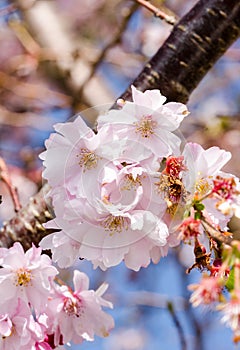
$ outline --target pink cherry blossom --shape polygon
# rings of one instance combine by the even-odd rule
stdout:
[[[107,125],[111,125],[115,132],[122,137],[128,137],[128,139],[135,140],[138,144],[143,144],[155,154],[159,157],[165,157],[173,153],[178,153],[181,140],[171,132],[178,128],[181,122],[188,113],[186,106],[180,103],[171,102],[164,104],[166,98],[157,90],[149,90],[142,93],[132,86],[132,90],[133,102],[126,101],[121,110],[111,110],[105,115],[98,116],[98,130]]]
[[[56,218],[45,225],[46,227],[51,228],[62,229],[61,235],[70,247],[76,247],[75,253],[79,246],[79,256],[92,261],[95,267],[99,266],[104,269],[119,264],[123,259],[129,268],[137,270],[142,266],[147,266],[150,262],[150,257],[149,253],[154,246],[164,246],[167,242],[168,232],[166,224],[150,211],[136,208],[138,201],[134,200],[122,205],[121,203],[117,204],[106,201],[96,200],[95,207],[89,207],[86,202],[85,205],[78,198],[74,198],[65,200],[64,195],[64,190],[58,190],[53,199],[53,203],[55,210]],[[63,250],[62,252],[58,239],[54,239],[54,234],[49,237],[45,237],[40,244],[45,248],[51,248],[54,254],[53,259],[62,254],[62,259],[68,258]],[[159,199],[158,213],[162,205],[162,215],[165,209],[164,201]],[[75,261],[72,255],[70,261]]]
[[[224,165],[229,161],[231,157],[231,153],[221,149],[217,147],[212,147],[208,149],[204,150],[199,144],[193,143],[187,143],[185,146],[182,154],[188,171],[183,173],[183,179],[187,190],[191,192],[199,192],[200,196],[204,196],[211,188],[209,182],[212,182],[213,177],[217,176]]]
[[[90,169],[82,169],[81,164],[76,163],[77,153],[69,151],[69,159],[65,160],[64,170],[67,181],[63,181],[63,186],[56,185],[52,187],[50,193],[56,217],[53,221],[47,223],[45,227],[61,229],[61,232],[44,238],[40,244],[44,249],[51,248],[53,252],[53,259],[59,263],[61,267],[68,266],[76,259],[77,253],[81,257],[92,261],[95,267],[99,266],[104,269],[119,264],[123,259],[127,266],[135,270],[139,270],[141,266],[146,266],[151,262],[150,252],[154,246],[162,247],[166,244],[168,235],[167,227],[161,219],[166,209],[166,203],[156,190],[156,173],[160,166],[159,159],[143,146],[137,147],[136,142],[122,138],[112,133],[107,133],[108,127],[102,127],[98,134],[84,141],[90,144],[95,137],[97,141],[93,143],[99,161]],[[51,147],[50,143],[44,158],[51,157]],[[75,162],[77,165],[76,171],[70,166]],[[45,166],[49,166],[45,160]],[[48,179],[48,171],[45,175]],[[131,150],[130,154],[126,151]]]
[[[95,267],[99,266],[103,269],[119,264],[123,259],[128,267],[135,270],[139,270],[141,266],[146,267],[150,262],[150,257],[149,253],[154,246],[164,246],[167,242],[168,232],[166,224],[149,211],[141,210],[135,210],[125,212],[120,210],[113,205],[100,205],[99,210],[99,217],[98,221],[94,222],[94,218],[89,218],[88,221],[82,222],[78,218],[77,213],[77,209],[73,210],[77,217],[72,218],[72,222],[62,219],[60,215],[53,220],[47,223],[47,227],[51,228],[62,229],[62,234],[69,237],[74,242],[80,243],[79,256],[92,261]],[[54,249],[56,256],[58,247],[51,245],[46,244],[48,238],[44,238],[41,243],[42,247]],[[71,200],[64,205],[72,207]],[[61,210],[65,211],[64,206]],[[58,213],[59,211],[59,203],[58,205]]]
[[[190,298],[190,301],[193,305],[195,307],[199,306],[201,304],[209,305],[210,304],[220,301],[222,293],[222,286],[221,279],[211,276],[204,275],[199,284],[194,284],[189,286],[189,289],[194,291]]]
[[[240,340],[240,291],[235,289],[232,293],[231,300],[220,305],[219,305],[218,309],[222,311],[223,315],[221,321],[233,330],[234,334],[234,341],[239,342]]]
[[[43,238],[40,244],[42,249],[47,249],[51,248],[52,256],[53,261],[57,263],[60,268],[65,268],[71,266],[76,260],[79,256],[80,243],[75,240],[71,239],[68,235],[63,232],[65,231],[61,231],[53,234],[48,235]],[[44,225],[47,228],[52,226],[51,222]]]
[[[24,301],[19,298],[15,299],[17,300],[12,301],[12,305],[9,305],[8,312],[4,314],[0,313],[0,348],[3,350],[10,350],[8,349],[17,350],[24,350],[35,349],[35,339],[38,339],[40,341],[44,339],[44,334],[39,326],[32,316],[31,311],[29,307]]]
[[[194,219],[193,217],[189,217],[185,219],[184,219],[180,225],[177,230],[180,231],[179,238],[185,242],[189,242],[194,241],[195,238],[198,237],[201,232],[200,230],[200,226],[201,222],[199,219]]]
[[[240,219],[240,183],[239,179],[235,176],[228,174],[223,173],[215,179],[214,183],[213,192],[212,190],[213,195],[217,200],[216,206],[218,210],[228,217],[234,215]]]
[[[42,250],[41,248],[37,248],[33,245],[25,254],[20,243],[16,242],[8,251],[5,255],[2,261],[2,267],[0,270],[0,304],[11,302],[14,299],[19,297],[27,303],[29,303],[39,311],[45,307],[45,303],[51,288],[50,281],[55,277],[58,272],[56,268],[52,266],[52,262],[46,254],[41,255]]]
[[[220,176],[226,176],[227,174],[221,171],[222,167],[231,159],[231,153],[216,147],[212,147],[205,150],[198,144],[192,143],[187,143],[183,151],[184,160],[188,170],[187,172],[183,172],[183,183],[187,191],[191,194],[192,198],[202,201],[205,207],[203,213],[209,221],[210,224],[214,226],[220,226],[221,229],[225,230],[230,217],[223,214],[217,208],[218,199],[212,193],[214,186],[214,181]]]
[[[102,309],[102,307],[112,308],[112,304],[101,297],[107,288],[103,286],[97,291],[89,290],[89,279],[85,274],[75,269],[73,278],[74,290],[64,285],[60,286],[55,285],[55,289],[49,302],[47,313],[50,313],[50,319],[53,318],[52,323],[52,330],[55,334],[55,344],[59,344],[59,339],[62,338],[64,344],[72,340],[75,343],[80,343],[84,340],[90,341],[94,340],[94,334],[103,337],[108,336],[109,332],[114,326],[114,322],[111,316],[105,313]]]
[[[50,135],[50,138],[45,142],[47,150],[39,156],[43,161],[45,168],[43,172],[43,177],[48,180],[49,184],[54,188],[58,186],[63,186],[72,194],[78,193],[81,196],[86,196],[85,192],[85,188],[96,186],[96,191],[98,187],[98,179],[101,170],[104,166],[110,160],[120,157],[123,152],[124,147],[127,141],[126,139],[119,139],[113,132],[111,127],[105,128],[96,134],[87,126],[79,115],[74,121],[63,124],[55,124],[56,133]]]

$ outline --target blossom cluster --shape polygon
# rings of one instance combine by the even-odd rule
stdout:
[[[174,132],[188,113],[186,106],[180,103],[165,103],[166,99],[158,90],[147,91],[143,93],[132,87],[133,102],[123,102],[120,110],[112,110],[98,117],[97,134],[91,130],[79,115],[74,121],[54,126],[56,131],[46,142],[46,151],[41,155],[45,169],[42,176],[49,181],[51,189],[48,195],[51,196],[56,218],[46,224],[47,228],[57,229],[59,231],[44,238],[41,243],[42,248],[51,248],[54,260],[61,267],[70,266],[78,256],[91,261],[95,267],[105,269],[124,261],[127,267],[137,270],[148,265],[151,260],[156,263],[167,254],[169,246],[178,245],[181,240],[196,242],[205,229],[199,220],[214,229],[224,230],[234,208],[237,204],[239,181],[231,175],[220,171],[231,157],[230,153],[215,147],[205,150],[199,144],[187,143],[181,151],[181,139]]]
[[[209,267],[209,274],[204,273],[200,282],[189,286],[189,289],[193,291],[190,301],[194,307],[201,305],[207,306],[213,310],[220,311],[222,315],[221,321],[227,326],[231,328],[234,334],[233,339],[236,344],[240,341],[240,246],[239,241],[233,240],[231,246],[223,246],[222,257],[214,260],[212,266]]]
[[[119,109],[106,112],[98,117],[96,133],[91,130],[80,116],[70,122],[55,125],[55,131],[46,142],[46,151],[40,155],[45,168],[42,176],[48,181],[51,189],[47,195],[51,197],[56,217],[44,226],[57,231],[43,238],[40,244],[43,249],[51,249],[53,260],[61,267],[71,266],[78,257],[91,261],[95,269],[99,267],[104,270],[123,261],[128,268],[138,271],[142,267],[147,267],[151,262],[158,263],[161,257],[166,256],[170,247],[178,246],[181,242],[193,245],[195,258],[195,262],[186,272],[196,268],[207,271],[203,281],[207,281],[212,287],[203,286],[206,303],[221,300],[222,289],[227,283],[227,272],[233,265],[226,266],[222,258],[224,243],[231,245],[231,234],[228,230],[227,224],[233,215],[240,216],[240,183],[236,176],[222,171],[222,167],[230,160],[232,154],[215,146],[205,150],[198,144],[189,142],[182,146],[182,139],[175,133],[182,121],[189,113],[185,104],[170,102],[166,103],[166,98],[157,90],[141,92],[132,86],[133,102],[119,100]],[[195,285],[192,301],[195,306],[202,302],[201,294]],[[219,280],[216,265],[223,265],[224,279]],[[208,238],[209,248],[205,243]]]
[[[106,286],[102,285],[98,291],[89,290],[89,281],[87,275],[75,269],[73,279],[74,291],[60,280],[56,281],[57,269],[52,265],[52,261],[46,254],[42,254],[42,249],[33,246],[25,254],[20,243],[16,243],[9,249],[1,248],[0,252],[0,292],[0,350],[42,350],[63,349],[63,345],[71,341],[78,344],[85,340],[94,340],[94,334],[105,337],[113,326],[113,318],[102,310],[102,306],[111,308],[112,304],[101,297],[106,290]]]

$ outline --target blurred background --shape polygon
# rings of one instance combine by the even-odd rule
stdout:
[[[145,63],[158,49],[171,32],[172,26],[156,17],[133,0],[24,0],[8,1],[0,0],[0,155],[7,163],[13,184],[17,187],[22,205],[27,203],[30,196],[37,192],[42,184],[41,174],[42,170],[38,155],[44,148],[44,141],[53,130],[53,124],[66,121],[75,114],[83,111],[89,125],[93,125],[96,116],[91,107],[102,105],[106,108],[123,92],[142,69]],[[189,276],[185,274],[186,268],[192,265],[193,259],[190,247],[184,246],[174,250],[157,265],[152,265],[136,273],[126,269],[123,264],[103,272],[99,270],[93,271],[90,263],[83,261],[76,266],[89,274],[92,288],[97,288],[104,280],[110,284],[107,296],[114,304],[113,316],[116,324],[115,328],[107,339],[98,339],[93,343],[86,343],[76,346],[72,345],[70,349],[127,350],[209,350],[214,347],[219,350],[234,349],[231,339],[231,331],[221,325],[219,315],[207,309],[192,309],[188,301],[189,297],[188,284],[198,281],[200,273],[193,270]],[[184,138],[202,144],[204,148],[216,145],[232,152],[233,156],[225,170],[240,176],[240,41],[238,40],[217,63],[192,94],[188,106],[191,113],[180,128]],[[192,0],[155,0],[150,3],[177,20],[197,2]],[[3,203],[0,207],[0,218],[2,222],[12,217],[14,213],[12,201],[4,184],[0,183],[0,192],[3,197]],[[61,271],[63,278],[68,279],[72,271]],[[231,229],[239,231],[239,223],[233,221]]]

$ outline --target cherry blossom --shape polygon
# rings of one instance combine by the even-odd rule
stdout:
[[[194,219],[194,218],[190,216],[182,221],[182,222],[178,228],[178,231],[180,231],[179,237],[182,241],[187,242],[192,242],[190,241],[195,239],[194,238],[198,237],[200,233],[201,233],[200,228],[201,221],[198,219]]]
[[[112,304],[102,297],[107,288],[105,283],[101,285],[97,291],[89,290],[89,279],[85,274],[79,271],[75,271],[73,280],[74,290],[55,277],[58,272],[56,268],[52,266],[52,262],[49,257],[42,253],[41,248],[32,247],[25,254],[20,243],[15,243],[13,247],[3,250],[0,290],[1,294],[0,317],[0,348],[4,350],[10,349],[17,350],[42,350],[63,349],[63,345],[71,341],[80,344],[83,340],[92,341],[95,335],[106,337],[114,325],[112,317],[103,311],[103,307],[112,308]]]
[[[8,251],[5,255],[2,261],[2,267],[0,270],[0,304],[11,302],[12,299],[20,297],[22,299],[27,303],[28,302],[39,311],[45,306],[45,303],[51,288],[50,281],[55,277],[58,272],[56,268],[52,264],[51,260],[46,254],[41,255],[42,249],[40,248],[36,248],[34,245],[25,253],[20,243],[16,242]]]
[[[51,321],[52,325],[51,331],[55,334],[53,343],[58,344],[62,341],[66,344],[67,342],[72,341],[79,344],[84,340],[93,341],[95,334],[102,337],[108,336],[109,332],[114,326],[114,322],[111,316],[106,313],[102,310],[102,306],[105,307],[112,308],[112,304],[101,297],[107,288],[107,285],[102,285],[98,291],[89,290],[89,280],[87,276],[79,271],[75,269],[73,280],[74,290],[64,285],[60,286],[55,284],[53,293],[49,301],[47,313]]]
[[[165,157],[173,153],[179,153],[179,148],[181,141],[175,134],[171,133],[177,129],[182,121],[188,114],[186,106],[180,103],[171,102],[164,104],[166,97],[162,96],[159,90],[148,90],[142,93],[132,86],[132,90],[133,102],[126,101],[120,111],[116,110],[111,110],[106,114],[98,117],[98,130],[107,125],[111,125],[114,130],[122,137],[128,137],[128,139],[135,140],[138,144],[143,144],[155,154],[159,157]]]
[[[62,210],[62,216],[58,215],[54,220],[48,222],[47,227],[50,228],[62,229],[62,234],[69,237],[74,242],[80,242],[79,257],[93,261],[95,267],[99,266],[103,269],[119,264],[123,259],[128,267],[138,271],[141,266],[147,266],[150,262],[150,257],[149,253],[154,246],[163,246],[167,243],[168,231],[166,224],[149,211],[141,210],[133,210],[125,212],[120,210],[115,205],[103,205],[99,202],[98,213],[98,220],[89,217],[89,221],[81,222],[77,212],[79,208],[69,200],[60,208],[60,202],[58,202],[57,208],[57,213]],[[71,210],[72,206],[76,209],[71,212],[72,218],[67,220],[62,219],[66,208]],[[55,250],[55,255],[58,247],[54,246],[49,242],[49,238],[44,238],[41,243],[42,247],[49,247],[46,242],[51,244],[51,249]]]
[[[221,319],[222,322],[224,323],[233,330],[234,334],[234,341],[239,343],[240,339],[240,291],[236,289],[232,294],[231,300],[221,305],[219,305],[218,309],[222,310],[223,315]]]
[[[40,341],[44,339],[44,334],[41,328],[38,324],[33,318],[29,307],[22,299],[18,298],[16,300],[12,299],[11,304],[8,304],[8,310],[5,310],[5,314],[2,314],[2,308],[1,306],[0,321],[0,348],[4,350],[12,349],[15,350],[24,350],[35,349],[35,339],[39,339],[37,340]]]
[[[182,154],[188,171],[183,172],[183,183],[187,192],[190,194],[189,199],[192,200],[201,201],[205,208],[203,212],[204,215],[211,225],[218,227],[218,225],[223,229],[225,229],[230,217],[223,214],[217,208],[218,200],[215,195],[214,188],[216,188],[216,182],[219,177],[226,176],[227,174],[221,171],[222,167],[231,159],[231,153],[216,147],[212,147],[205,150],[198,144],[192,143],[187,143],[185,146]]]
[[[210,304],[220,301],[220,300],[222,296],[222,283],[221,279],[216,279],[218,278],[207,276],[209,275],[204,275],[199,284],[189,285],[189,289],[194,291],[192,295],[191,296],[190,301],[193,305],[195,307],[200,305],[201,304],[209,305]]]
[[[174,133],[188,114],[186,106],[180,103],[166,103],[166,98],[157,90],[141,92],[132,86],[133,102],[118,101],[119,110],[112,110],[99,116],[97,122],[97,133],[93,132],[79,115],[74,121],[55,125],[55,131],[46,142],[46,151],[40,155],[45,168],[43,176],[51,186],[48,195],[51,199],[55,215],[54,219],[45,224],[46,229],[50,228],[59,231],[46,236],[39,244],[44,249],[51,249],[53,259],[61,268],[71,266],[78,257],[91,261],[94,268],[106,269],[123,261],[128,268],[137,271],[142,267],[147,267],[151,262],[158,263],[160,259],[168,254],[169,248],[177,246],[182,242],[192,245],[195,262],[185,272],[190,273],[193,268],[206,271],[200,283],[189,286],[193,291],[190,301],[194,306],[204,305],[215,306],[219,304],[224,315],[222,320],[233,329],[236,343],[240,338],[239,315],[239,263],[233,263],[239,256],[238,247],[221,245],[221,241],[227,243],[232,234],[228,230],[227,224],[233,215],[240,216],[240,183],[238,178],[231,174],[225,173],[222,169],[231,157],[231,153],[216,147],[204,148],[198,144],[189,142],[181,149],[181,139]],[[46,337],[35,340],[36,349],[45,350],[60,347],[70,341],[81,343],[84,339],[92,341],[95,334],[105,336],[113,326],[113,319],[102,310],[102,306],[111,307],[110,303],[104,300],[99,293],[88,290],[88,279],[84,274],[74,271],[74,291],[63,284],[57,285],[51,278],[51,286],[45,312],[36,313],[38,325]],[[225,285],[230,292],[231,300],[227,301],[222,294]],[[2,249],[0,260],[4,263],[9,253]],[[234,270],[234,287],[230,284]]]
[[[208,149],[204,150],[199,144],[193,143],[187,143],[185,146],[182,154],[184,158],[185,164],[189,171],[183,173],[183,179],[186,187],[188,191],[193,192],[197,192],[198,196],[201,197],[208,193],[211,188],[211,184],[213,180],[213,177],[217,176],[224,165],[229,161],[231,157],[231,153],[221,149],[217,147],[212,147]]]

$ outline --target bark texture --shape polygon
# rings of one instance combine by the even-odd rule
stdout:
[[[191,93],[214,64],[224,53],[228,48],[240,35],[240,0],[200,0],[176,25],[168,38],[158,51],[146,65],[137,78],[133,81],[133,85],[142,91],[156,88],[161,90],[161,93],[167,97],[169,101],[187,102]],[[122,94],[121,98],[127,100],[131,99],[131,91],[130,87]]]

